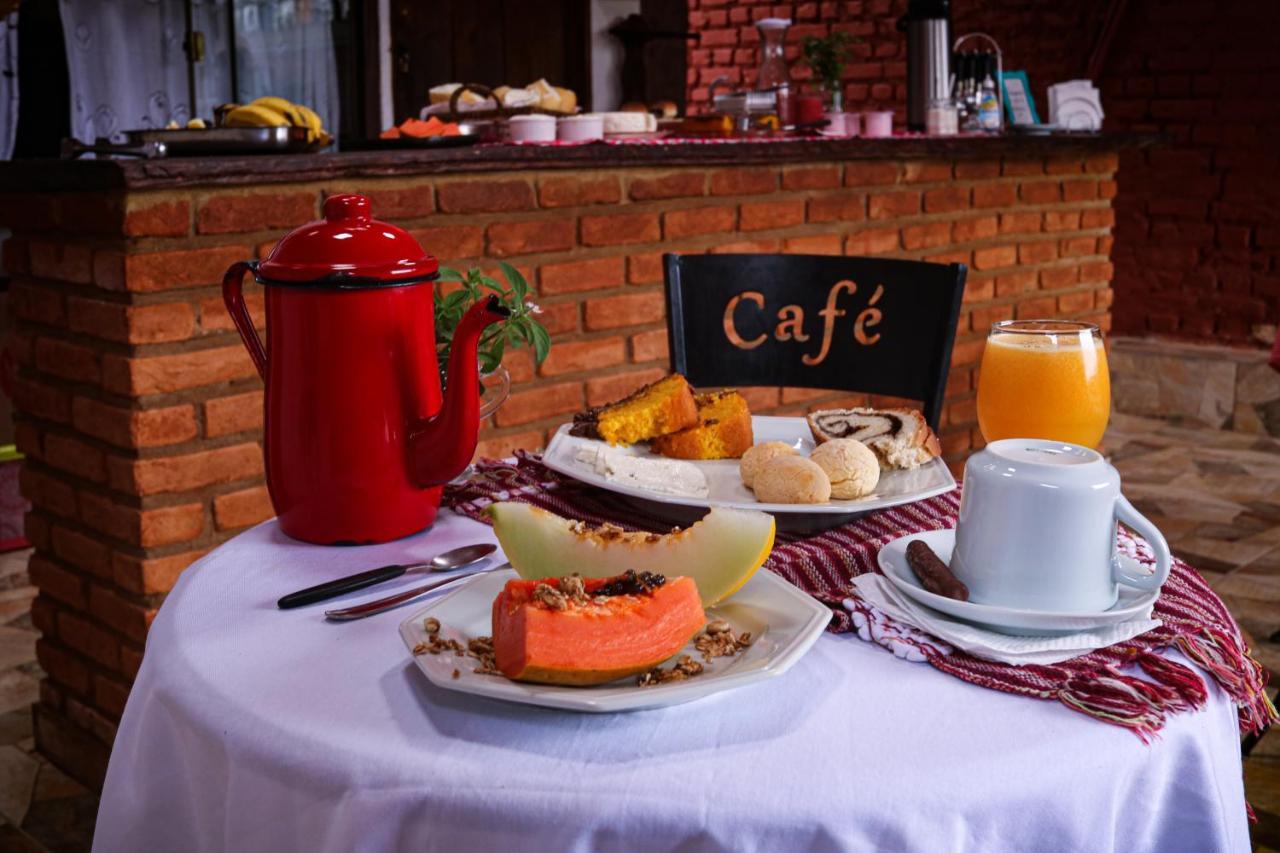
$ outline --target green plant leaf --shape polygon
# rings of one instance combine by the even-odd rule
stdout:
[[[441,266],[439,269],[439,276],[437,281],[442,282],[458,282],[463,281],[463,275],[451,267]]]
[[[504,261],[499,261],[499,266],[512,289],[515,293],[519,300],[523,301],[530,291],[530,288],[526,280],[519,270],[512,265]]]

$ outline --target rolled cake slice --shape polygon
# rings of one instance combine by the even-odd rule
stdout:
[[[698,418],[698,424],[680,431],[656,437],[649,444],[654,452],[672,458],[700,460],[738,458],[753,445],[752,419],[747,402],[736,390],[695,394]]]
[[[837,438],[851,438],[862,442],[876,454],[883,469],[912,469],[941,454],[940,442],[919,411],[905,408],[888,409],[854,408],[815,411],[806,417],[815,441],[819,444]]]
[[[698,421],[697,407],[692,389],[686,379],[680,374],[673,374],[641,388],[622,400],[575,415],[571,435],[599,439],[615,444],[628,445],[694,426]]]

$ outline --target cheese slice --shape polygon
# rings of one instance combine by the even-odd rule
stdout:
[[[656,118],[649,112],[607,112],[603,113],[605,134],[639,133],[652,132],[656,130]]]

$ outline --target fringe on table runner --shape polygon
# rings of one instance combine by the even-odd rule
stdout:
[[[924,642],[911,644],[938,670],[980,686],[1044,700],[1055,700],[1075,711],[1130,730],[1146,743],[1156,736],[1169,715],[1205,706],[1208,687],[1194,670],[1157,652],[1175,647],[1219,685],[1234,700],[1242,732],[1259,732],[1277,720],[1277,710],[1265,694],[1266,672],[1250,655],[1241,633],[1224,604],[1201,577],[1185,563],[1177,559],[1153,610],[1163,625],[1136,638],[1053,665],[1018,666],[977,658],[964,652]],[[841,603],[851,598],[860,607],[850,579],[865,572],[878,571],[875,556],[882,545],[904,534],[953,527],[961,495],[958,490],[909,505],[878,511],[836,528],[810,534],[780,533],[765,567],[833,609],[828,630],[838,633],[854,630],[852,615]],[[544,466],[537,454],[517,450],[515,461],[479,460],[470,479],[446,487],[444,504],[476,520],[489,523],[482,510],[494,501],[523,501],[589,524],[612,523],[631,530],[666,531],[672,527],[627,499],[559,475]],[[1118,546],[1145,565],[1154,563],[1146,544],[1121,530]]]

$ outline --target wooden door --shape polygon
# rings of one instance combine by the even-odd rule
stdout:
[[[391,18],[393,102],[396,122],[415,115],[428,103],[428,89],[448,82],[477,82],[492,86],[504,85],[523,86],[540,78],[575,91],[581,104],[590,103],[590,17],[588,0],[540,0],[536,3],[519,0],[437,0],[428,4],[411,0],[391,0]]]

